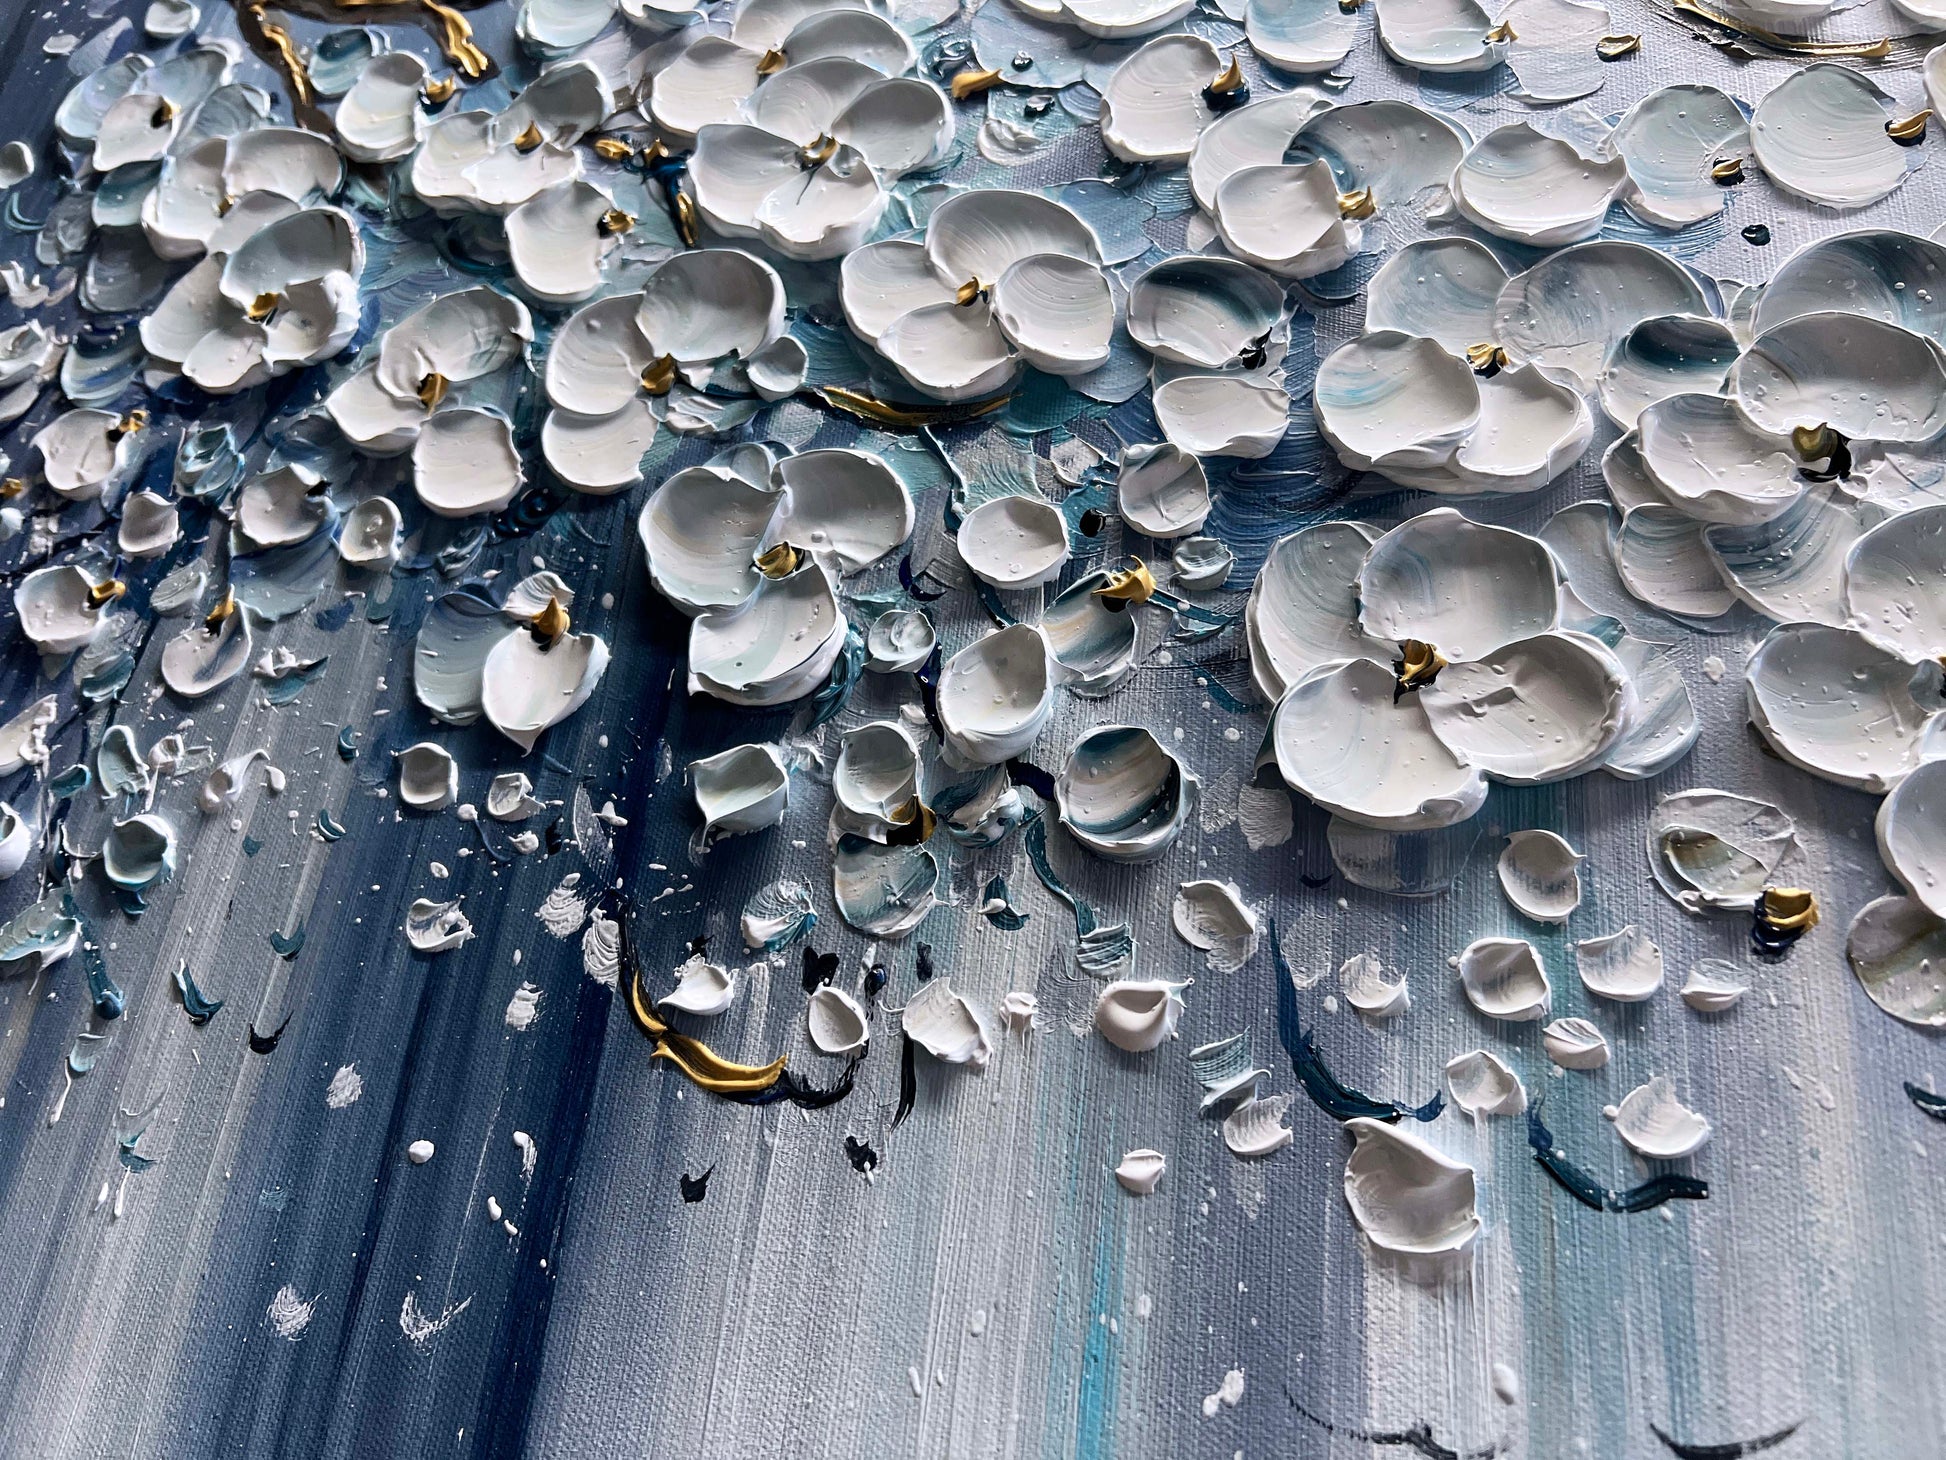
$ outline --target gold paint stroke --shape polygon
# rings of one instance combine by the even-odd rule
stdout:
[[[631,1015],[654,1043],[650,1057],[666,1060],[694,1084],[715,1094],[753,1094],[771,1087],[783,1073],[787,1057],[780,1056],[766,1065],[748,1065],[723,1059],[698,1040],[674,1032],[646,1000],[643,993],[640,966],[630,954],[627,958],[628,998]]]
[[[442,50],[449,60],[470,80],[478,80],[484,77],[492,67],[491,59],[472,39],[472,29],[466,17],[457,10],[436,0],[419,0],[420,6],[439,21],[442,33]]]
[[[1489,377],[1510,365],[1509,357],[1505,348],[1487,341],[1469,346],[1465,353],[1471,369],[1477,374]]]
[[[1376,199],[1371,188],[1366,187],[1337,195],[1337,207],[1341,218],[1348,220],[1370,219],[1377,211]]]
[[[949,89],[955,101],[963,101],[1002,84],[1004,79],[1002,72],[997,69],[967,69],[955,74],[949,82]]]
[[[755,556],[754,565],[765,578],[774,580],[789,576],[798,566],[800,556],[798,550],[787,542],[781,542]]]
[[[855,418],[882,425],[916,429],[931,425],[953,424],[985,416],[1003,408],[1012,398],[1011,393],[980,402],[908,407],[887,402],[865,393],[840,386],[818,387],[808,392],[812,398]]]
[[[700,236],[700,220],[694,200],[688,193],[678,190],[675,194],[675,219],[680,237],[686,247],[696,247]]]
[[[1815,895],[1807,889],[1799,888],[1774,887],[1763,890],[1758,914],[1767,925],[1781,932],[1804,932],[1817,925],[1821,919]]]
[[[1883,59],[1892,53],[1892,44],[1889,38],[1856,42],[1826,42],[1787,37],[1712,9],[1694,0],[1672,0],[1671,8],[1676,15],[1690,17],[1783,55],[1820,59],[1850,58],[1861,59]]]
[[[1896,142],[1909,145],[1923,139],[1928,122],[1935,113],[1928,107],[1909,117],[1888,121],[1885,125],[1886,134]]]
[[[1397,673],[1400,686],[1405,689],[1416,689],[1432,683],[1438,674],[1449,662],[1431,644],[1417,640],[1405,640],[1401,646],[1402,657]]]
[[[270,48],[275,58],[273,64],[282,76],[291,94],[294,110],[310,109],[315,101],[316,94],[307,67],[286,27],[268,18],[264,2],[258,0],[239,12],[240,27],[255,49]]]
[[[570,616],[557,597],[550,594],[548,602],[532,621],[531,632],[536,640],[546,646],[551,646],[567,633],[570,626]]]
[[[1208,91],[1220,95],[1244,91],[1246,83],[1237,56],[1232,52],[1227,66],[1209,86]]]
[[[1093,596],[1112,602],[1147,603],[1157,591],[1157,583],[1148,565],[1138,558],[1132,568],[1110,571],[1102,585],[1093,590]]]

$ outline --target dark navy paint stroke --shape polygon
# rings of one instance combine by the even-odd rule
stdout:
[[[975,588],[980,601],[990,618],[1001,628],[1009,627],[1018,623],[1019,619],[1008,610],[1000,601],[996,590],[989,584],[983,581],[976,581]]]
[[[1291,969],[1281,947],[1277,924],[1274,918],[1269,923],[1269,941],[1273,951],[1277,988],[1279,1037],[1300,1082],[1315,1105],[1339,1121],[1360,1117],[1395,1122],[1408,1116],[1421,1123],[1435,1120],[1444,1108],[1443,1091],[1418,1108],[1376,1099],[1343,1084],[1330,1070],[1315,1047],[1311,1032],[1302,1026]]]
[[[916,980],[921,983],[929,982],[935,975],[935,969],[932,959],[932,946],[927,942],[919,941],[916,948],[914,970]]]
[[[1926,1090],[1907,1080],[1903,1085],[1905,1093],[1916,1108],[1935,1120],[1946,1121],[1946,1096],[1941,1096]]]
[[[681,1199],[686,1204],[699,1204],[706,1198],[709,1182],[714,1170],[713,1164],[698,1176],[693,1177],[686,1171],[679,1176],[679,1184]]]
[[[911,1036],[902,1033],[900,1080],[900,1097],[891,1125],[895,1130],[912,1111],[916,1104],[917,1094],[916,1059],[916,1045]]]
[[[936,643],[926,662],[914,674],[920,686],[922,707],[929,726],[936,738],[945,741],[945,732],[938,708],[938,683],[942,666],[942,647]]]
[[[1584,1169],[1570,1161],[1555,1144],[1550,1131],[1540,1118],[1538,1100],[1527,1112],[1528,1141],[1538,1163],[1575,1199],[1592,1210],[1628,1214],[1651,1210],[1671,1200],[1706,1200],[1710,1192],[1707,1181],[1679,1175],[1662,1175],[1621,1191],[1605,1187]]]
[[[807,943],[801,953],[802,987],[807,994],[815,992],[820,986],[833,980],[838,970],[839,956],[836,952],[821,953],[813,946]]]
[[[913,571],[911,554],[908,552],[902,557],[898,566],[898,576],[901,585],[910,597],[919,602],[933,602],[946,596],[947,590],[942,588],[934,591],[924,591],[918,585],[918,580]]]
[[[286,961],[292,961],[299,955],[305,943],[307,932],[301,924],[288,935],[274,930],[269,934],[269,941],[273,950]]]
[[[1401,1431],[1375,1431],[1335,1424],[1304,1407],[1286,1390],[1288,1401],[1296,1412],[1334,1437],[1341,1437],[1377,1447],[1394,1447],[1409,1448],[1427,1460],[1490,1460],[1506,1451],[1502,1443],[1466,1452],[1441,1444],[1434,1439],[1429,1422],[1423,1422]]]
[[[1801,1428],[1802,1420],[1775,1432],[1748,1440],[1699,1445],[1679,1442],[1651,1421],[1649,1428],[1670,1452],[1681,1460],[1735,1460],[1775,1448],[1793,1436]]]
[[[253,1023],[249,1026],[248,1041],[250,1051],[265,1056],[274,1051],[289,1026],[295,1010],[285,1015],[284,1020],[269,1034],[259,1034]]]
[[[602,1064],[613,994],[601,982],[577,977],[573,1021],[556,1067],[562,1072],[538,1140],[544,1156],[531,1185],[524,1225],[526,1250],[500,1305],[498,1328],[483,1350],[479,1423],[483,1456],[514,1460],[529,1453],[527,1429],[543,1361],[564,1229]],[[401,1121],[407,1110],[402,1100],[394,1109]],[[387,1148],[396,1150],[402,1131]],[[387,1171],[398,1172],[398,1163],[388,1163]]]
[[[718,1092],[718,1098],[730,1103],[759,1107],[786,1102],[805,1110],[823,1109],[839,1103],[849,1096],[854,1086],[857,1060],[848,1063],[846,1068],[832,1086],[822,1089],[810,1085],[786,1068],[771,1085],[757,1091],[729,1093]]]
[[[1009,784],[1031,790],[1045,803],[1051,805],[1056,802],[1055,779],[1051,773],[1021,757],[1011,757],[1005,763]]]
[[[862,1175],[876,1169],[879,1162],[878,1154],[871,1145],[848,1133],[844,1139],[844,1149],[848,1160],[854,1170]]]

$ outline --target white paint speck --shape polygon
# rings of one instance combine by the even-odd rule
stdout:
[[[580,931],[587,916],[587,904],[574,890],[580,880],[580,873],[570,873],[541,903],[535,915],[551,936],[565,941]]]
[[[435,1146],[433,1142],[424,1138],[413,1141],[407,1148],[407,1158],[412,1164],[422,1165],[430,1161],[435,1153]]]
[[[338,1068],[328,1085],[325,1098],[328,1108],[336,1110],[346,1108],[358,1101],[363,1092],[364,1081],[353,1064],[347,1064]]]
[[[1507,1363],[1497,1361],[1491,1365],[1492,1384],[1495,1395],[1504,1404],[1513,1405],[1519,1402],[1521,1391],[1520,1378]]]
[[[1217,1390],[1202,1400],[1202,1413],[1205,1418],[1213,1418],[1221,1407],[1236,1408],[1244,1394],[1245,1382],[1244,1371],[1240,1368],[1232,1368],[1226,1372]]]
[[[525,1031],[538,1020],[542,991],[538,986],[523,982],[511,998],[505,1010],[505,1024],[514,1031]]]
[[[1720,683],[1725,675],[1727,666],[1722,658],[1716,655],[1710,655],[1703,661],[1702,668],[1705,675],[1714,683]]]
[[[266,1310],[266,1320],[279,1338],[292,1342],[298,1341],[312,1320],[318,1299],[302,1300],[293,1285],[286,1284],[277,1291]]]
[[[409,1291],[404,1299],[400,1315],[400,1328],[409,1342],[423,1349],[429,1346],[431,1338],[446,1328],[470,1305],[471,1296],[454,1306],[447,1307],[435,1319],[419,1307],[415,1293]]]

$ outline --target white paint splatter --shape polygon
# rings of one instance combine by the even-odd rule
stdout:
[[[436,1149],[433,1142],[424,1138],[413,1141],[407,1148],[407,1158],[412,1164],[422,1165],[432,1160]]]
[[[328,1085],[325,1098],[328,1108],[335,1110],[346,1108],[358,1101],[363,1092],[364,1083],[354,1064],[347,1064],[338,1068]]]
[[[1237,797],[1237,821],[1250,851],[1256,851],[1285,844],[1293,834],[1294,824],[1290,795],[1283,787],[1263,788],[1246,785],[1239,790]]]
[[[1236,1408],[1244,1394],[1245,1382],[1244,1371],[1240,1368],[1232,1368],[1226,1372],[1217,1390],[1202,1400],[1202,1413],[1205,1418],[1213,1418],[1221,1407]]]
[[[534,915],[543,923],[549,935],[565,941],[579,931],[587,917],[587,904],[574,890],[580,879],[580,873],[571,873],[546,896]]]
[[[521,1153],[522,1158],[521,1175],[524,1180],[531,1179],[537,1164],[538,1152],[537,1145],[530,1133],[523,1130],[515,1130],[512,1134],[512,1142]]]
[[[533,984],[523,982],[511,998],[505,1012],[505,1024],[516,1031],[525,1031],[538,1020],[542,990]]]
[[[279,1338],[293,1343],[298,1341],[312,1320],[318,1298],[302,1300],[293,1285],[286,1284],[277,1291],[266,1310],[266,1320]]]
[[[1710,655],[1704,659],[1702,666],[1703,672],[1712,683],[1720,683],[1724,677],[1727,667],[1726,663],[1720,656]]]
[[[1490,1366],[1493,1391],[1500,1402],[1509,1405],[1518,1404],[1521,1393],[1521,1384],[1518,1374],[1505,1362],[1497,1361]]]
[[[1241,789],[1238,778],[1232,771],[1226,770],[1219,774],[1206,793],[1200,796],[1199,822],[1205,834],[1213,834],[1237,820],[1241,796]]]
[[[619,989],[619,943],[620,925],[597,910],[592,916],[583,935],[581,944],[584,974],[612,990]]]
[[[403,1302],[399,1321],[401,1329],[408,1342],[423,1350],[429,1348],[431,1339],[451,1324],[471,1303],[471,1296],[454,1306],[446,1307],[436,1319],[424,1312],[417,1304],[416,1293],[408,1291]]]

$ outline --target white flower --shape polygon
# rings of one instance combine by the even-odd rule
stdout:
[[[776,459],[765,447],[746,445],[729,448],[706,464],[674,473],[651,494],[638,516],[638,529],[654,586],[682,613],[692,616],[739,607],[766,581],[760,558],[774,575],[789,571],[799,557],[816,558],[836,576],[858,572],[890,555],[911,536],[914,506],[903,482],[881,457],[852,448],[824,448]]]
[[[519,281],[539,300],[552,304],[576,303],[593,295],[601,287],[603,262],[635,220],[616,208],[611,193],[584,180],[575,179],[550,186],[508,214],[505,225],[509,255]]]
[[[545,386],[552,407],[542,431],[543,456],[562,480],[579,490],[607,494],[641,480],[640,459],[653,441],[659,419],[682,434],[708,434],[733,421],[718,415],[726,386],[740,396],[789,394],[803,376],[803,348],[783,334],[785,291],[773,268],[739,249],[701,249],[675,255],[652,272],[640,291],[601,298],[573,313],[556,334],[546,363]]]
[[[438,599],[419,632],[413,668],[416,697],[441,721],[462,726],[483,718],[528,752],[547,728],[567,718],[589,698],[605,671],[610,652],[599,635],[570,633],[569,611],[576,596],[555,573],[543,571],[519,581],[501,606],[465,588]]]
[[[645,111],[662,131],[680,139],[693,138],[708,124],[759,120],[746,115],[746,104],[766,78],[816,60],[841,59],[867,67],[878,77],[899,76],[911,67],[916,55],[907,35],[864,0],[840,0],[836,4],[809,0],[752,0],[738,6],[730,35],[699,34],[652,76]]]
[[[601,72],[588,61],[570,61],[546,69],[499,114],[467,109],[441,118],[428,127],[409,167],[412,190],[436,212],[447,215],[469,212],[504,213],[530,200],[545,188],[580,177],[581,161],[574,145],[614,110],[614,98]]]
[[[483,286],[440,297],[400,321],[381,338],[376,355],[340,384],[325,401],[326,412],[359,450],[379,457],[412,451],[414,488],[423,503],[438,515],[456,517],[497,510],[509,504],[525,479],[508,418],[497,406],[501,373],[519,359],[533,335],[531,318],[522,303]]]
[[[376,456],[396,455],[412,449],[427,422],[455,389],[486,381],[519,358],[534,336],[531,316],[523,304],[484,285],[441,296],[403,318],[380,338],[376,353],[334,389],[324,402],[325,410],[357,449]]]
[[[1099,124],[1102,140],[1109,152],[1125,162],[1178,163],[1187,162],[1201,134],[1222,111],[1239,107],[1250,95],[1241,75],[1207,40],[1187,34],[1168,34],[1146,42],[1117,67],[1103,88]]]
[[[336,109],[332,125],[344,155],[363,162],[391,161],[406,156],[418,146],[428,128],[421,98],[428,71],[424,62],[411,52],[399,51],[376,55],[366,64]]]
[[[355,333],[359,317],[358,279],[364,263],[363,243],[354,219],[337,208],[317,206],[278,217],[237,243],[233,252],[214,251],[183,275],[141,325],[141,339],[149,354],[213,394],[233,393],[303,365],[325,360],[342,349]]]
[[[740,12],[731,36],[700,35],[652,79],[647,111],[668,134],[696,139],[687,171],[697,209],[713,229],[726,237],[760,238],[787,257],[811,260],[838,257],[861,244],[876,227],[888,201],[887,183],[943,159],[953,142],[955,125],[950,101],[936,84],[904,75],[915,59],[911,42],[891,22],[862,8],[752,5]]]
[[[66,411],[41,428],[29,443],[41,457],[43,475],[50,489],[67,501],[90,501],[100,498],[106,489],[125,480],[141,459],[137,436],[145,420],[140,414],[124,417],[93,408]]]
[[[1404,207],[1425,194],[1438,204],[1469,143],[1466,134],[1454,124],[1408,103],[1384,100],[1321,108],[1289,97],[1272,97],[1245,107],[1202,132],[1190,160],[1192,184],[1230,253],[1283,278],[1304,279],[1328,272],[1365,249],[1365,220]]]
[[[186,49],[156,65],[143,56],[131,57],[142,64],[130,71],[108,66],[72,90],[57,124],[72,142],[92,142],[92,164],[102,174],[131,162],[148,162],[162,158],[205,100],[228,81],[238,53],[230,42],[208,42]],[[127,86],[119,84],[125,74]]]
[[[74,565],[40,568],[21,579],[14,589],[13,601],[21,632],[44,653],[52,655],[67,654],[91,642],[112,615],[112,606],[125,590],[120,582]]]
[[[701,127],[687,173],[699,211],[714,230],[728,237],[759,237],[787,257],[811,260],[834,258],[854,250],[876,228],[888,200],[885,184],[937,162],[951,145],[954,127],[950,103],[938,86],[912,78],[883,76],[863,63],[832,57],[791,66],[762,85],[743,107],[750,123],[714,123]]]
[[[1031,15],[1072,25],[1089,35],[1108,40],[1132,38],[1151,34],[1174,24],[1195,8],[1194,0],[1009,0],[1015,7]]]
[[[0,332],[0,425],[10,424],[31,409],[44,386],[60,368],[67,343],[38,321],[28,320]]]
[[[1252,266],[1227,258],[1186,256],[1167,260],[1140,275],[1130,287],[1127,322],[1130,335],[1154,356],[1152,403],[1160,426],[1172,445],[1195,456],[1263,457],[1276,447],[1288,428],[1290,397],[1282,382],[1281,364],[1288,345],[1290,313],[1282,284]]]
[[[680,27],[698,18],[700,0],[523,0],[515,31],[522,41],[543,55],[557,55],[572,51],[599,37],[618,13],[633,25],[652,32]]]
[[[1024,364],[1058,375],[1083,375],[1107,362],[1116,313],[1112,294],[1101,270],[1101,246],[1091,227],[1067,207],[1037,194],[1010,190],[986,190],[955,195],[934,210],[923,241],[887,240],[856,250],[844,258],[840,296],[852,330],[877,348],[915,388],[943,400],[963,400],[990,394],[1009,385]]]
[[[158,257],[174,260],[232,251],[264,225],[334,197],[343,181],[345,164],[329,140],[315,133],[288,127],[263,127],[233,135],[190,140],[166,159],[155,186],[142,201],[143,230]]]
[[[1363,825],[1402,831],[1447,826],[1472,816],[1485,801],[1487,777],[1522,785],[1565,779],[1598,767],[1627,730],[1634,700],[1628,672],[1601,640],[1567,625],[1554,559],[1543,543],[1510,530],[1481,525],[1443,507],[1408,520],[1374,542],[1352,572],[1347,553],[1312,543],[1349,531],[1346,524],[1326,524],[1286,538],[1273,552],[1250,608],[1252,647],[1261,678],[1288,685],[1274,712],[1267,751],[1288,783],[1334,814]],[[1304,562],[1295,573],[1279,561],[1288,554]]]
[[[1468,495],[1491,491],[1515,493],[1537,490],[1572,466],[1592,439],[1593,417],[1574,382],[1534,364],[1503,368],[1489,358],[1486,374],[1433,338],[1380,329],[1349,342],[1322,362],[1312,390],[1318,430],[1351,470],[1376,472],[1398,483],[1440,493]]]

